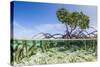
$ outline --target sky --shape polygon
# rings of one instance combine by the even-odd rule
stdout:
[[[59,21],[58,20],[56,15],[56,11],[60,8],[65,8],[69,11],[71,12],[78,11],[76,12],[81,12],[81,11],[90,17],[90,26],[94,26],[92,27],[97,28],[97,7],[95,6],[79,5],[65,4],[61,4],[47,3],[31,2],[16,1],[12,2],[14,3],[13,8],[14,6],[13,19],[13,23],[14,29],[12,30],[14,30],[13,34],[14,32],[14,37],[17,38],[33,38],[31,37],[41,32],[54,34],[55,33],[64,33],[65,29],[65,26]]]

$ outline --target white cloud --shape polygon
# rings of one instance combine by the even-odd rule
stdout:
[[[32,39],[34,35],[38,35],[37,34],[42,32],[43,33],[51,33],[52,34],[59,33],[63,34],[65,30],[65,25],[61,24],[43,24],[37,25],[33,27],[30,29],[26,27],[23,27],[23,26],[19,24],[14,22],[14,38],[23,39],[23,38],[26,39],[24,38],[28,39]],[[93,23],[91,23],[90,26],[95,27],[93,28],[97,29],[97,25]],[[91,29],[87,30],[90,31],[91,31]]]
[[[52,33],[59,32],[64,29],[64,25],[60,24],[43,24],[36,26],[33,28],[39,32]]]
[[[22,39],[23,38],[30,38],[33,32],[33,31],[24,27],[17,23],[14,23],[14,29],[13,30],[14,34],[14,38]]]
[[[64,29],[64,25],[62,24],[43,24],[35,26],[31,29],[29,29],[26,27],[24,27],[17,23],[14,23],[14,38],[21,39],[25,38],[23,39],[27,38],[26,39],[30,38],[29,39],[33,37],[35,35],[41,32],[46,33],[52,33],[50,34],[59,33],[63,33],[65,28]]]

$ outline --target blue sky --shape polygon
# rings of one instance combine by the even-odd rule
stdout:
[[[76,11],[80,12],[81,11],[90,17],[90,26],[92,26],[96,28],[97,28],[97,7],[95,6],[89,6],[79,5],[63,4],[59,4],[43,3],[31,2],[27,2],[15,1],[14,4],[14,22],[13,20],[14,26],[14,37],[17,38],[30,38],[34,35],[40,32],[48,33],[46,32],[54,34],[55,33],[64,33],[65,29],[64,30],[64,25],[61,24],[61,22],[59,22],[56,16],[56,12],[58,9],[63,7],[64,8],[65,8],[71,12]]]

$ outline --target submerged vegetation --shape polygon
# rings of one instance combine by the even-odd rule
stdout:
[[[11,40],[11,48],[12,52],[11,53],[11,57],[14,57],[11,60],[11,64],[17,65],[18,64],[26,65],[37,64],[47,64],[62,63],[77,62],[92,61],[96,61],[97,57],[97,40],[93,39],[95,40]]]

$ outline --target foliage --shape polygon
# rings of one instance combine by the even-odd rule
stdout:
[[[70,12],[64,8],[60,8],[62,9],[59,9],[56,13],[59,20],[60,21],[66,25],[70,25],[69,26],[74,28],[74,27],[78,26],[82,29],[85,29],[89,27],[89,20],[90,22],[89,16],[86,15],[82,12]]]

